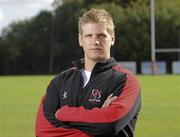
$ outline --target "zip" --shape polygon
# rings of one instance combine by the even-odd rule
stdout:
[[[83,87],[84,79],[82,75],[81,71],[79,71],[80,75],[80,79],[82,79],[80,82],[80,88],[78,93],[77,102],[77,106],[81,106],[82,100]]]

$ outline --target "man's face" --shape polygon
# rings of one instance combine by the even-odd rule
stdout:
[[[114,34],[110,34],[107,30],[107,28],[103,25],[99,23],[85,23],[87,24],[83,24],[81,30],[82,28],[82,32],[83,33],[79,34],[79,43],[81,47],[83,47],[85,58],[88,61],[92,61],[96,62],[99,61],[103,61],[109,58],[110,58],[110,49],[113,44],[114,46],[115,37],[114,39]]]

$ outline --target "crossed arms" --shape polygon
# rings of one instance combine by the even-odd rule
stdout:
[[[106,100],[100,109],[96,107],[90,110],[85,109],[83,106],[77,107],[64,106],[60,108],[55,108],[60,104],[52,104],[56,99],[58,103],[58,99],[56,93],[52,92],[47,92],[48,98],[45,100],[44,105],[44,113],[47,119],[51,119],[54,118],[58,120],[62,125],[63,126],[69,128],[75,128],[94,136],[99,135],[116,135],[134,116],[137,112],[139,108],[140,104],[140,87],[138,82],[134,77],[130,75],[127,80],[126,84],[121,95],[117,97],[115,96],[110,95]],[[50,114],[46,114],[49,110],[53,113]],[[50,107],[45,107],[49,105],[46,104],[51,104]]]

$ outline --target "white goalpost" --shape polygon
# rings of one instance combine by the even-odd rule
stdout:
[[[180,52],[180,48],[172,48],[166,49],[168,48],[160,49],[156,49],[156,45],[155,40],[156,42],[155,35],[155,0],[151,0],[150,3],[151,20],[151,71],[152,75],[155,75],[156,73],[156,53],[161,53],[176,52]]]

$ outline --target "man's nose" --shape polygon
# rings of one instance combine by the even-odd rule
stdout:
[[[99,40],[96,40],[95,43],[95,45],[99,46],[100,43]]]
[[[98,38],[94,37],[93,41],[94,45],[99,46],[100,42],[99,42]]]

